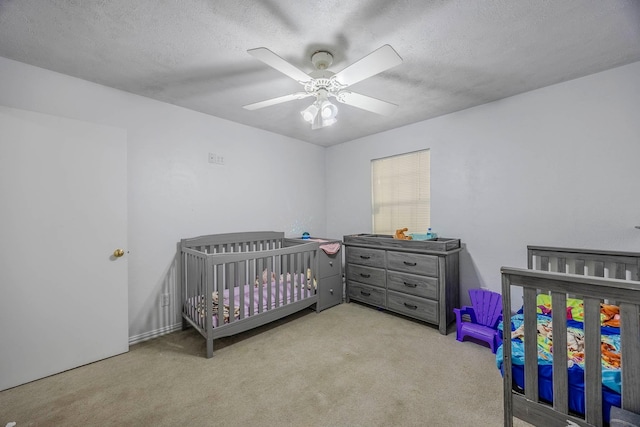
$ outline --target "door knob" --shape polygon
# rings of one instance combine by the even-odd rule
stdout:
[[[124,250],[119,248],[113,252],[113,256],[117,258],[122,257],[124,254]]]

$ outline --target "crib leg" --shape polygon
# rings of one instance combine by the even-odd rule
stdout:
[[[213,339],[208,339],[207,342],[207,358],[212,358],[213,356]]]

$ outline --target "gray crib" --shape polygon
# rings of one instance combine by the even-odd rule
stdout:
[[[269,323],[314,305],[318,299],[316,275],[318,270],[318,257],[319,243],[285,238],[284,233],[267,231],[217,234],[184,239],[180,243],[180,283],[181,287],[183,328],[192,326],[206,339],[207,357],[213,357],[213,340],[240,333]]]
[[[504,402],[504,426],[511,426],[514,416],[537,426],[604,426],[609,413],[604,411],[602,376],[601,353],[601,303],[618,305],[620,313],[621,409],[640,414],[640,304],[640,253],[528,246],[528,269],[502,268],[503,312],[509,313],[512,307],[512,292],[522,295],[524,322],[524,337],[537,336],[537,295],[541,293],[550,295],[553,307],[565,307],[568,298],[576,298],[583,301],[584,311],[584,413],[575,413],[570,410],[570,395],[572,387],[568,377],[567,348],[567,316],[564,310],[552,310],[553,329],[552,402],[542,401],[538,394],[540,382],[537,341],[524,339],[524,390],[516,386],[512,369],[512,342],[506,334],[503,343]],[[617,406],[611,406],[611,413],[618,410]]]

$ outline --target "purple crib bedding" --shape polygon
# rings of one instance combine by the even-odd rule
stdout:
[[[284,280],[279,281],[273,280],[269,283],[263,283],[245,284],[244,286],[234,287],[232,297],[228,289],[224,290],[222,307],[223,311],[224,323],[229,323],[230,313],[233,313],[233,317],[237,320],[267,311],[277,307],[307,298],[315,293],[315,285],[312,290],[310,284],[302,273],[294,278],[294,283],[292,284],[289,276]],[[204,308],[206,303],[204,296],[198,296],[188,300],[194,316],[198,315],[203,318],[205,312]],[[219,317],[218,313],[220,309],[219,295],[217,291],[212,294],[213,303],[212,312],[213,327],[217,327],[219,323]]]

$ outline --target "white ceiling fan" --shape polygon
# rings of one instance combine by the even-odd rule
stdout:
[[[301,112],[302,117],[312,125],[312,129],[316,129],[336,123],[337,107],[328,100],[334,97],[338,102],[383,115],[390,115],[398,105],[347,90],[349,86],[368,78],[402,63],[402,59],[391,46],[385,45],[337,73],[328,70],[334,60],[331,53],[327,51],[317,51],[311,57],[311,61],[316,69],[308,74],[299,69],[268,49],[263,47],[248,50],[248,53],[266,64],[288,76],[304,86],[304,91],[294,93],[246,105],[245,109],[254,110],[294,100],[310,97],[316,97],[315,102]]]

